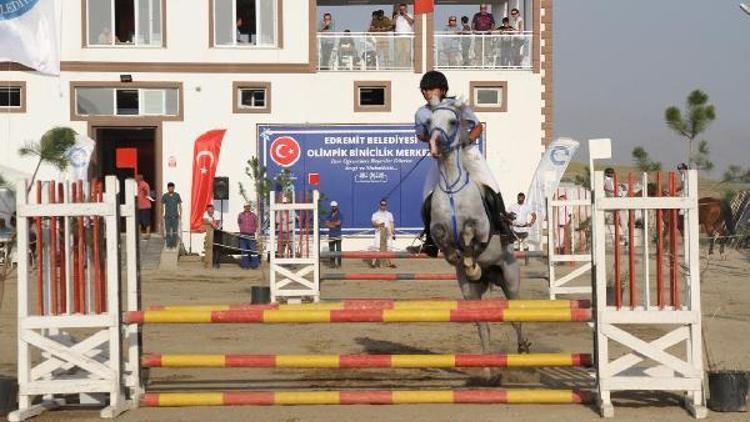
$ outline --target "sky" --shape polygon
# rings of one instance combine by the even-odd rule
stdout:
[[[607,137],[613,140],[613,161],[624,164],[631,162],[631,150],[641,145],[655,158],[669,168],[687,159],[687,144],[665,126],[663,112],[670,105],[683,106],[688,93],[697,88],[704,90],[717,110],[717,119],[705,134],[716,168],[712,174],[718,177],[729,164],[750,165],[750,20],[739,8],[738,0],[556,0],[554,6],[554,136],[578,139],[583,147],[575,159],[587,162],[586,139]],[[365,6],[321,7],[333,13],[339,30],[364,31],[369,21],[369,12],[377,7],[388,11],[390,6],[385,3],[381,6],[371,5]],[[469,15],[477,10],[474,5],[438,7],[435,18],[439,28],[448,14]]]
[[[656,159],[671,167],[687,159],[687,145],[664,124],[664,110],[672,104],[684,108],[685,98],[694,88],[705,90],[717,111],[717,118],[705,134],[716,168],[711,175],[719,176],[729,164],[750,165],[750,17],[742,12],[736,0],[633,0],[623,1],[601,0],[559,0],[554,2],[554,135],[571,137],[585,143],[589,138],[608,137],[613,141],[613,161],[624,164],[631,162],[631,150],[641,145]],[[581,150],[576,159],[587,161],[587,152]]]

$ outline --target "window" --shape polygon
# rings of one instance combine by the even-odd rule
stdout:
[[[390,81],[355,81],[354,86],[354,112],[361,112],[372,111],[379,112],[389,112],[391,109],[391,88]]]
[[[86,0],[87,30],[87,46],[150,46],[161,47],[163,43],[163,0]]]
[[[25,96],[25,82],[9,81],[0,81],[0,112],[16,112],[21,113],[26,111]]]
[[[273,47],[277,45],[277,0],[213,0],[213,46],[252,46]]]
[[[77,116],[176,116],[180,115],[179,94],[179,88],[162,88],[156,89],[142,88],[77,87],[75,91],[75,108]]]
[[[235,82],[233,85],[234,97],[233,113],[271,113],[271,85],[267,82]]]
[[[471,104],[476,111],[493,112],[507,112],[507,82],[470,82]]]

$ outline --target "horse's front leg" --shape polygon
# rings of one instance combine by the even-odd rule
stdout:
[[[465,224],[461,234],[464,247],[463,250],[464,255],[463,264],[468,279],[472,281],[476,281],[480,279],[482,275],[481,267],[478,265],[474,245],[476,237],[476,226],[474,222],[470,221]]]

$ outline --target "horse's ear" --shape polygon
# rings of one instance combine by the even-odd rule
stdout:
[[[466,103],[466,101],[464,97],[463,96],[459,96],[455,99],[454,103],[457,108],[461,108],[465,107]]]
[[[431,97],[429,103],[431,107],[437,107],[440,105],[441,101],[439,97],[435,95]]]

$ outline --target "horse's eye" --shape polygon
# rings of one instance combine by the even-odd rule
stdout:
[[[451,119],[449,122],[449,124],[453,126],[457,124],[457,120],[455,119]]]
[[[431,122],[431,118],[429,118],[426,120],[426,124],[427,126],[431,125],[432,121]]]

